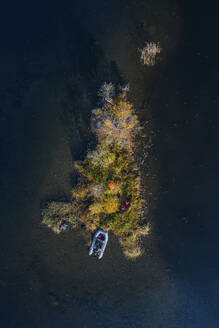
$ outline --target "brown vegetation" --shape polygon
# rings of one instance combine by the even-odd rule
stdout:
[[[87,231],[91,232],[100,227],[107,231],[111,230],[119,239],[124,250],[124,254],[130,258],[135,258],[142,254],[140,243],[141,238],[149,233],[149,225],[143,226],[139,225],[139,220],[143,215],[143,210],[144,200],[142,197],[140,171],[134,155],[136,144],[135,138],[141,129],[137,116],[134,112],[132,106],[126,99],[126,91],[121,91],[119,95],[109,100],[113,103],[104,102],[102,106],[92,111],[92,120],[95,124],[95,132],[97,136],[98,142],[96,149],[88,152],[84,160],[76,162],[75,166],[80,176],[80,181],[76,187],[72,191],[72,203],[65,203],[51,202],[43,211],[43,222],[58,233],[60,225],[63,219],[76,226],[79,221],[84,223]]]

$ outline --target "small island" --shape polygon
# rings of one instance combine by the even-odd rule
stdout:
[[[115,95],[113,83],[104,83],[100,89],[99,94],[101,101],[96,109],[92,110],[91,119],[91,128],[96,136],[96,149],[88,151],[84,160],[75,162],[75,167],[79,175],[79,179],[78,184],[72,189],[72,198],[70,202],[61,202],[53,201],[46,204],[42,211],[43,223],[52,229],[55,233],[59,233],[68,226],[75,228],[80,224],[82,224],[86,232],[91,236],[93,232],[99,228],[112,232],[117,236],[125,255],[130,258],[136,258],[142,254],[141,240],[142,236],[148,235],[150,228],[148,223],[143,224],[145,201],[143,196],[141,180],[141,172],[138,164],[137,151],[138,146],[137,138],[141,133],[141,127],[137,116],[134,111],[133,106],[128,102],[127,97],[128,87],[120,88]]]

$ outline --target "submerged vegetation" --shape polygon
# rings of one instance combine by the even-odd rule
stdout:
[[[152,66],[154,66],[156,62],[157,56],[159,54],[160,54],[162,49],[161,48],[159,44],[159,41],[158,43],[152,42],[147,42],[146,41],[145,46],[143,49],[139,49],[141,55],[140,57],[140,61],[141,61],[143,65]]]
[[[105,83],[100,90],[99,94],[102,98],[101,105],[92,111],[91,122],[91,127],[97,138],[97,145],[95,149],[88,152],[84,160],[75,162],[75,167],[79,174],[79,182],[72,191],[72,202],[49,202],[42,212],[43,222],[55,232],[59,234],[61,225],[63,221],[68,222],[72,227],[76,227],[79,222],[85,226],[86,231],[90,233],[94,231],[99,227],[107,231],[111,230],[118,238],[126,256],[131,258],[135,258],[142,254],[142,249],[140,243],[141,237],[149,234],[149,225],[143,225],[139,223],[144,214],[144,201],[141,188],[141,179],[140,172],[135,154],[136,148],[136,136],[140,133],[141,127],[132,106],[127,100],[127,88],[121,89],[114,97],[114,85]]]

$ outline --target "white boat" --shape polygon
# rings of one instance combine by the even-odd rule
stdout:
[[[89,249],[89,255],[91,255],[93,254],[99,258],[97,259],[101,259],[104,253],[108,240],[108,232],[105,231],[101,229],[98,229],[94,235],[92,243]]]

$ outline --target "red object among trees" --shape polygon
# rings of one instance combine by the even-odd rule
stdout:
[[[109,188],[113,186],[114,184],[115,183],[111,180],[108,184],[108,186]]]

